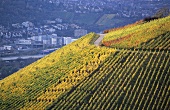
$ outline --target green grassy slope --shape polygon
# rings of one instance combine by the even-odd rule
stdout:
[[[98,47],[93,45],[93,42],[99,37],[95,33],[91,33],[68,45],[43,58],[6,78],[0,81],[0,106],[2,110],[11,110],[15,109],[32,110],[54,109],[59,110],[73,110],[77,109],[92,110],[99,110],[103,109],[107,110],[111,109],[122,110],[138,110],[142,109],[147,110],[168,110],[170,102],[169,98],[170,86],[170,54],[169,50],[170,46],[169,43],[170,39],[169,24],[169,17],[143,24],[126,27],[126,35],[133,32],[135,36],[120,42],[119,45],[111,44],[109,46],[114,48],[109,48],[107,46]],[[107,39],[110,41],[120,37],[119,35],[124,29],[122,28],[108,33],[103,42]],[[135,44],[132,43],[137,40],[139,40],[139,42]],[[126,43],[131,44],[133,45],[126,45]]]

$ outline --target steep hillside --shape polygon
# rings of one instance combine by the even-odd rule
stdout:
[[[30,108],[31,109],[36,109],[40,108],[43,109],[49,104],[50,104],[65,92],[69,91],[73,87],[75,86],[92,73],[98,67],[100,63],[104,61],[106,57],[108,57],[111,53],[115,51],[114,49],[102,48],[97,48],[89,43],[99,37],[95,33],[91,33],[79,39],[79,40],[68,45],[45,57],[8,77],[0,81],[0,104],[1,108],[5,110],[10,109],[22,109],[20,108],[26,109]]]
[[[150,41],[154,42],[155,45],[156,43],[155,38],[160,37],[165,35],[168,36],[168,32],[170,32],[170,16],[165,18],[164,18],[152,21],[151,21],[148,23],[141,23],[136,25],[123,28],[120,29],[116,31],[110,31],[105,37],[102,42],[106,46],[118,48],[142,48],[147,47],[145,46],[143,47],[144,43],[148,43]],[[165,49],[170,49],[167,47],[165,47],[161,45],[160,48]],[[167,45],[170,41],[169,38],[167,41]],[[152,46],[149,48],[153,48]]]
[[[107,60],[98,68],[92,74],[76,87],[72,90],[56,100],[48,109],[66,110],[70,109],[74,110],[78,109],[89,110],[128,110],[126,109],[135,110],[142,110],[140,109],[149,110],[168,110],[170,102],[169,101],[169,94],[170,72],[170,67],[169,69],[170,61],[170,57],[169,52],[143,52],[137,51],[121,50],[123,51],[118,51],[107,58]]]
[[[126,25],[122,27],[115,28],[104,30],[103,34],[104,33],[105,34],[115,31],[129,28],[133,27],[137,25],[139,25],[145,22],[143,20],[139,20],[141,21],[138,21],[134,23],[127,25]]]
[[[170,16],[159,20],[152,21],[148,23],[136,25],[116,30],[107,34],[104,38],[102,42],[105,46],[96,46],[92,43],[99,37],[96,33],[91,33],[68,45],[43,58],[10,76],[0,81],[0,106],[2,110],[24,109],[25,110],[29,109],[34,110],[52,109],[61,110],[73,110],[77,109],[92,110],[111,110],[115,109],[126,110],[128,109],[133,110],[169,110],[170,100],[169,101],[170,85],[170,51],[169,53],[170,45]],[[113,43],[115,39],[122,39],[122,36],[127,36],[131,34],[133,33],[132,37],[121,40],[117,40],[121,43]]]

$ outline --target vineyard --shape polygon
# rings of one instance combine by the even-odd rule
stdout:
[[[96,46],[89,44],[95,39],[99,36],[93,33],[88,34],[88,35],[81,38],[77,41],[64,47],[49,55],[32,64],[8,77],[1,81],[0,82],[0,103],[1,109],[5,110],[14,109],[45,109],[46,106],[50,104],[65,92],[69,91],[73,87],[80,83],[83,79],[87,77],[98,67],[100,63],[104,61],[110,54],[115,52],[115,49],[101,48],[96,48]]]
[[[115,28],[104,30],[103,33],[106,34],[111,32],[125,29],[133,27],[141,24],[145,22],[143,20],[139,20],[141,21],[138,21],[132,24],[126,25],[122,27]]]
[[[112,23],[112,21],[115,16],[115,14],[105,14],[95,23],[98,25],[110,25],[108,24]]]
[[[147,52],[133,51],[126,50],[118,52],[113,54],[103,63],[89,76],[83,80],[84,81],[75,87],[75,88],[58,99],[50,106],[46,109],[68,110],[69,109],[76,110],[74,109],[95,110],[111,110],[115,109],[126,110],[128,109],[133,110],[142,110],[140,109],[149,110],[151,109],[156,110],[168,110],[170,102],[169,97],[169,88],[168,84],[170,83],[170,79],[169,75],[170,71],[169,64],[170,66],[170,56],[169,52]]]
[[[142,44],[137,48],[151,49],[166,50],[170,50],[170,31],[168,32],[167,32],[155,38],[151,39],[144,43],[140,43]]]
[[[141,44],[146,42],[159,36],[163,35],[168,32],[170,32],[170,16],[168,17],[151,21],[148,23],[140,23],[136,25],[132,26],[125,26],[125,28],[121,28],[115,31],[110,31],[105,37],[102,42],[105,46],[109,47],[120,48],[135,48],[140,46]]]
[[[147,23],[129,26],[110,31],[108,33],[104,38],[103,41],[104,46],[95,46],[94,41],[99,38],[99,35],[92,33],[82,37],[73,43],[69,44],[26,67],[6,78],[0,81],[0,106],[2,110],[19,110],[17,109],[26,110],[45,110],[43,109],[52,110],[79,110],[114,110],[112,109],[121,110],[169,110],[170,100],[169,94],[170,94],[170,53],[170,17],[165,17],[167,18],[160,19]]]

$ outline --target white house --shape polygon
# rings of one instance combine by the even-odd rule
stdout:
[[[28,40],[26,39],[21,39],[17,41],[14,43],[21,45],[31,45],[32,43],[32,42],[29,38]]]
[[[78,39],[72,39],[72,42],[76,41]]]
[[[48,31],[51,32],[51,33],[57,31],[53,28],[49,28]]]
[[[72,42],[72,38],[70,37],[63,37],[64,39],[64,44],[66,45]]]
[[[43,42],[43,44],[48,45],[50,44],[50,39],[44,39]]]
[[[31,27],[35,25],[31,22],[29,21],[28,21],[24,22],[21,24],[26,27]]]
[[[39,35],[40,36],[32,36],[31,39],[35,41],[42,41],[43,40],[43,36]]]
[[[60,18],[56,18],[55,20],[57,21],[55,22],[62,23],[63,20]]]
[[[12,46],[4,45],[4,50],[12,50]]]
[[[57,43],[57,38],[51,38],[51,43],[52,45],[56,45]]]

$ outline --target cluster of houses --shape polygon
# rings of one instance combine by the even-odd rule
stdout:
[[[0,51],[4,50],[9,51],[11,51],[13,49],[12,46],[8,45],[2,45],[4,46],[0,46]]]
[[[81,29],[81,27],[75,24],[67,24],[62,22],[64,21],[60,18],[56,18],[55,20],[47,20],[45,24],[39,27],[35,27],[33,23],[29,21],[24,22],[22,23],[18,23],[12,24],[13,31],[12,31],[9,29],[5,28],[5,27],[0,25],[0,36],[1,40],[6,41],[8,45],[0,45],[0,51],[7,50],[11,50],[17,47],[17,50],[21,50],[27,48],[37,48],[45,46],[46,47],[60,47],[64,45],[66,45],[76,40],[76,38],[80,37],[87,34],[87,30],[83,29]],[[68,37],[58,36],[56,30],[68,30],[66,29],[70,28],[74,30],[73,33],[74,36]]]
[[[0,40],[6,42],[5,46],[4,43],[0,44],[0,53],[1,53],[9,51],[13,52],[15,49],[15,51],[19,51],[22,50],[22,51],[30,49],[41,48],[59,48],[72,42],[76,40],[77,40],[77,38],[87,34],[87,30],[81,29],[81,27],[75,24],[62,24],[62,20],[63,19],[57,18],[53,21],[54,20],[47,20],[46,25],[39,27],[39,28],[34,26],[34,25],[32,22],[28,21],[22,23],[18,23],[12,24],[12,26],[14,29],[15,30],[11,31],[3,26],[0,26]],[[74,30],[74,36],[68,37],[62,36],[58,36],[56,30],[66,30],[69,28],[73,28]],[[59,24],[60,22],[61,24]]]
[[[60,5],[61,2],[65,8],[64,7],[64,11],[68,12],[81,13],[92,13],[90,12],[99,13],[112,13],[116,14],[120,17],[144,17],[152,15],[162,4],[163,3],[158,4],[157,2],[159,2],[162,0],[137,0],[139,1],[131,0],[95,0],[46,0],[46,2],[56,4],[57,6]],[[156,6],[155,7],[155,2],[158,5]]]
[[[104,3],[103,0],[91,1],[93,0],[46,0],[46,2],[52,4],[56,4],[56,6],[58,6],[62,4],[65,8],[63,11],[68,12],[66,11],[71,11],[77,13],[82,13],[97,12],[103,12],[103,8],[102,10],[101,5],[104,5],[105,1]]]
[[[18,50],[18,51],[31,49],[36,48],[40,48],[49,47],[54,48],[63,46],[68,44],[78,39],[74,39],[71,37],[59,37],[55,34],[51,35],[46,35],[32,36],[31,38],[25,39],[19,39],[13,42],[15,43],[11,45],[4,45],[0,46],[0,51],[1,53],[9,51]]]
[[[42,32],[47,33],[54,33],[58,30],[62,30],[77,29],[81,29],[81,27],[76,24],[72,23],[71,24],[67,23],[63,23],[63,19],[59,18],[54,19],[56,20],[46,20],[45,24],[39,27],[35,27],[33,23],[29,21],[24,22],[22,23],[18,23],[12,24],[12,27],[18,29],[23,29],[23,30],[25,29],[26,31],[36,33],[34,32],[40,33],[44,33]]]

